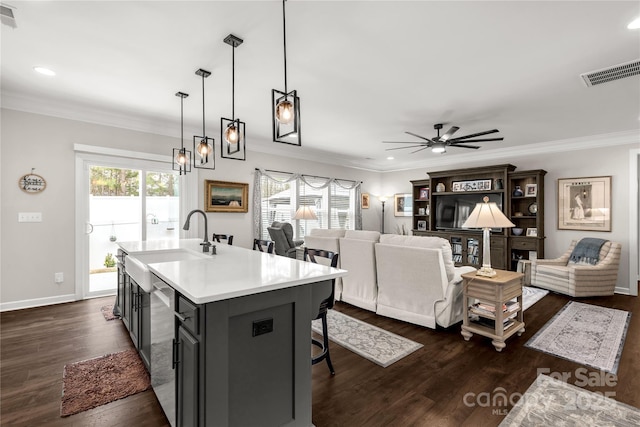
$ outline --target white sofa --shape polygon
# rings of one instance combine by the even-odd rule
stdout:
[[[452,258],[452,253],[449,241],[438,237],[406,236],[386,234],[380,236],[380,241],[375,246],[375,254],[377,278],[377,299],[376,314],[386,316],[435,329],[436,324],[446,328],[462,320],[463,309],[462,282],[461,274],[476,271],[472,266],[455,267]]]
[[[321,249],[336,252],[339,254],[338,261],[338,268],[341,268],[342,262],[342,255],[340,254],[339,239],[345,235],[346,229],[311,229],[308,235],[304,236],[304,246],[313,249]],[[337,278],[335,284],[335,300],[341,300],[342,290],[342,278]],[[319,259],[319,263],[328,263],[328,261],[323,259]]]
[[[380,240],[380,233],[376,231],[346,230],[344,237],[339,239],[339,248],[341,267],[350,273],[342,278],[342,285],[341,300],[350,304],[372,311],[376,311],[377,297],[378,292],[375,253],[375,244]]]

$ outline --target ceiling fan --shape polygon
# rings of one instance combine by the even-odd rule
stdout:
[[[440,136],[440,131],[443,127],[443,124],[435,124],[433,129],[437,130],[437,136],[434,138],[429,138],[407,131],[406,133],[421,139],[425,141],[410,142],[392,141],[383,141],[383,143],[410,144],[409,146],[385,149],[387,151],[412,148],[419,148],[411,152],[412,154],[426,149],[431,148],[433,153],[442,153],[446,152],[446,146],[471,149],[476,149],[480,148],[479,146],[467,145],[462,144],[470,143],[496,141],[500,141],[505,139],[501,137],[497,138],[471,139],[472,138],[499,132],[498,128],[464,136],[455,138],[451,138],[453,134],[460,129],[456,126],[452,126],[447,132]]]

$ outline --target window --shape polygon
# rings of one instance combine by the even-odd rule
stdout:
[[[296,236],[303,237],[313,228],[321,228],[326,229],[333,228],[356,229],[361,228],[361,216],[359,203],[360,183],[352,181],[278,172],[264,171],[256,171],[256,187],[260,188],[260,200],[259,209],[255,209],[260,219],[255,223],[260,225],[255,234],[261,238],[270,239],[267,229],[273,221],[290,222],[294,227]],[[291,220],[299,206],[311,206],[316,214],[318,220]]]

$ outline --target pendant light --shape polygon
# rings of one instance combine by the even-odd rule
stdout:
[[[236,160],[246,160],[245,123],[236,118],[235,113],[235,48],[243,43],[243,40],[230,33],[223,41],[232,47],[232,119],[221,118],[221,157]]]
[[[272,89],[273,141],[283,143],[294,145],[301,146],[300,102],[296,89],[288,92],[287,81],[286,39],[286,23],[285,4],[286,0],[283,0],[282,4],[283,10],[283,25],[284,69],[284,92],[276,89]]]
[[[187,172],[191,172],[191,152],[186,150],[184,146],[184,142],[183,131],[184,128],[183,123],[183,103],[184,99],[190,95],[182,92],[178,92],[174,95],[181,98],[181,136],[180,140],[181,144],[181,148],[178,149],[176,148],[173,149],[173,160],[174,158],[173,170],[178,170],[180,175],[186,174]]]
[[[212,72],[202,69],[198,69],[195,74],[202,77],[202,97],[203,103],[202,107],[203,117],[203,129],[202,136],[193,136],[193,142],[194,152],[193,159],[195,168],[210,169],[215,169],[215,157],[214,146],[215,140],[206,136],[205,127],[205,102],[204,79],[210,76]]]

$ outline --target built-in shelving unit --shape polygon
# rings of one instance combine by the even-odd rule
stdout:
[[[519,259],[529,259],[534,252],[541,258],[544,254],[544,176],[546,172],[542,170],[515,172],[516,167],[510,164],[434,172],[429,172],[429,179],[411,181],[414,206],[412,227],[414,235],[438,236],[451,241],[454,262],[458,265],[469,265],[479,268],[482,264],[482,231],[461,229],[462,223],[474,207],[485,196],[496,202],[517,227],[523,229],[521,236],[515,236],[510,229],[499,229],[491,232],[491,263],[494,268],[509,270],[515,270]],[[522,195],[512,195],[517,186],[521,187]]]

